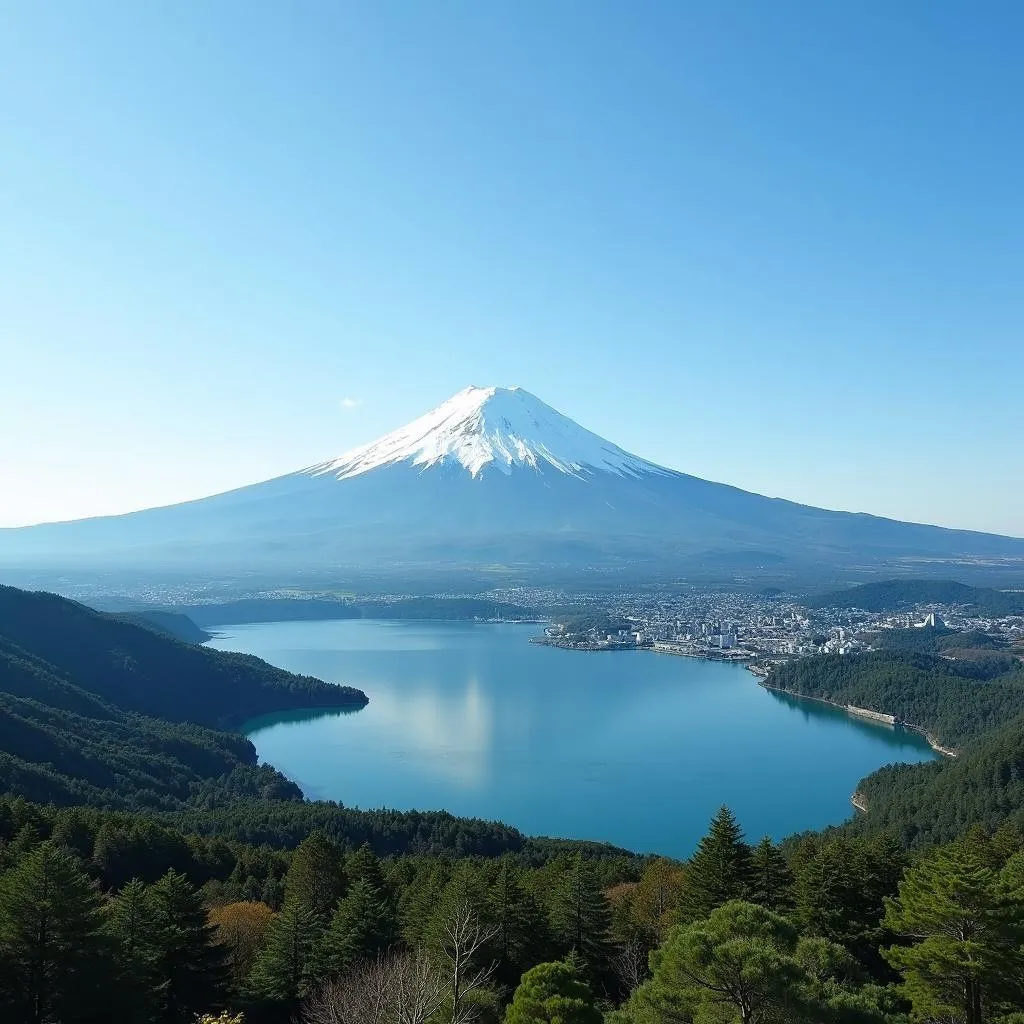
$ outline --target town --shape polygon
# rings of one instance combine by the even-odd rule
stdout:
[[[674,593],[638,591],[609,594],[585,594],[554,589],[511,589],[492,592],[495,599],[548,611],[551,622],[538,642],[565,648],[590,651],[611,651],[641,648],[686,656],[745,662],[765,670],[780,662],[818,654],[845,654],[872,649],[884,644],[886,631],[914,629],[982,635],[1024,657],[1024,615],[992,616],[973,614],[963,605],[928,603],[897,612],[876,612],[847,608],[811,608],[796,595],[773,591],[756,593],[696,586]],[[587,617],[563,615],[558,611],[567,607],[592,611],[597,623],[576,631],[570,623]]]

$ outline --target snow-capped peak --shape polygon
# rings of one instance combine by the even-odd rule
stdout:
[[[490,466],[508,474],[517,466],[539,470],[547,466],[579,478],[598,471],[631,476],[667,471],[630,454],[584,428],[521,388],[468,387],[413,422],[375,441],[305,471],[312,475],[332,475],[339,479],[350,478],[389,464],[406,463],[426,468],[444,464],[461,464],[475,479]]]

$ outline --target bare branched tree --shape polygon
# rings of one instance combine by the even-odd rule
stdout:
[[[478,1010],[466,997],[485,986],[497,967],[496,961],[482,962],[487,946],[497,937],[499,929],[482,923],[476,910],[467,901],[458,901],[443,918],[440,932],[439,951],[449,990],[450,1010],[449,1024],[471,1024]]]
[[[416,951],[405,955],[401,962],[401,969],[393,973],[391,980],[393,987],[391,1004],[391,1020],[396,1024],[423,1024],[436,1015],[445,1002],[448,993],[446,979],[438,970],[425,951]]]
[[[639,935],[632,935],[618,950],[613,960],[613,967],[626,993],[631,993],[647,980],[648,974],[648,948]]]
[[[448,996],[447,980],[424,953],[385,953],[375,961],[357,966],[344,978],[326,983],[307,1000],[303,1007],[301,1019],[304,1024],[424,1024],[440,1010]]]

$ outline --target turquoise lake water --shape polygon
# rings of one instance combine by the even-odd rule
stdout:
[[[852,718],[841,710],[765,691],[743,667],[641,651],[594,653],[565,651],[527,643],[540,626],[353,620],[224,626],[209,646],[254,654],[282,668],[362,688],[371,700],[357,713],[296,712],[256,719],[244,727],[262,757],[298,783],[309,798],[335,799],[355,808],[445,809],[455,814],[501,820],[527,833],[606,841],[638,851],[688,856],[720,804],[730,805],[751,840],[839,823],[852,814],[850,796],[860,778],[886,763],[925,761],[935,756],[918,735]]]

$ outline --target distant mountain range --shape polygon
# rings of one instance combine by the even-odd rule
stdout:
[[[262,574],[263,578],[352,570],[379,572],[461,569],[479,572],[593,571],[684,574],[717,569],[726,574],[793,569],[829,570],[979,561],[1024,566],[1024,539],[905,523],[861,513],[835,512],[768,497],[670,470],[631,454],[582,427],[520,388],[470,387],[399,430],[330,461],[268,481],[191,502],[124,515],[0,531],[0,567],[168,571],[178,573]]]

